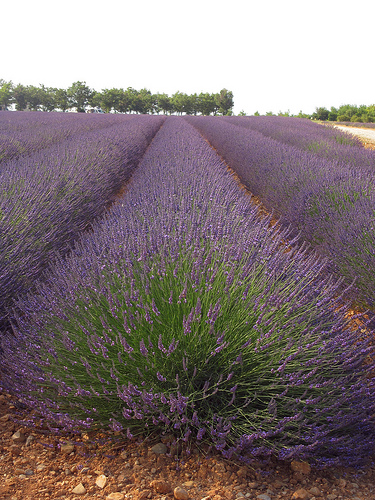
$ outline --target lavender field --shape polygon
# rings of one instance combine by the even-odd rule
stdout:
[[[291,228],[293,234],[298,235],[322,256],[329,258],[329,267],[332,272],[344,278],[346,283],[355,283],[353,300],[373,310],[375,306],[375,291],[373,270],[375,266],[375,152],[361,147],[356,139],[343,132],[298,118],[266,117],[196,117],[188,118],[238,175],[241,181],[251,193],[258,197],[267,209],[274,212],[282,224]]]
[[[258,121],[252,117],[177,117],[130,115],[83,116],[37,113],[22,122],[16,113],[0,113],[0,192],[1,388],[17,396],[36,416],[28,422],[33,427],[41,420],[52,432],[81,432],[87,429],[108,429],[131,437],[147,433],[172,434],[188,451],[193,441],[207,442],[228,457],[250,460],[255,457],[304,458],[324,464],[360,464],[374,454],[374,378],[374,344],[364,316],[358,313],[361,326],[354,327],[346,315],[354,303],[373,307],[374,156],[344,134],[297,119]],[[272,214],[266,218],[238,185],[228,166]],[[269,224],[276,213],[280,223]]]

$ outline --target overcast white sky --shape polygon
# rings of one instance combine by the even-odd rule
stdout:
[[[0,60],[0,78],[17,83],[67,88],[75,81],[82,81],[97,91],[107,88],[147,88],[153,92],[164,92],[171,95],[177,91],[188,93],[217,92],[224,88],[234,92],[234,113],[244,110],[247,114],[284,111],[312,113],[318,106],[330,107],[345,104],[375,104],[374,20],[375,16],[375,0],[229,0],[131,0],[18,0],[2,4],[0,28],[1,55]]]

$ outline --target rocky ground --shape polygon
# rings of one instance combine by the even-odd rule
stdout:
[[[122,441],[115,445],[93,444],[93,437],[97,440],[102,436],[58,437],[22,426],[16,419],[28,418],[27,412],[19,409],[17,400],[6,394],[0,394],[0,500],[37,500],[54,499],[77,500],[81,499],[132,500],[154,499],[159,500],[240,500],[244,499],[271,500],[375,500],[375,466],[372,459],[369,465],[360,469],[350,468],[337,468],[317,469],[304,462],[294,462],[288,463],[275,461],[266,465],[256,461],[250,465],[223,459],[221,455],[193,447],[189,455],[184,454],[167,438],[144,441]]]

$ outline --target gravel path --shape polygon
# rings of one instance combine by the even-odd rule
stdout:
[[[366,148],[367,147],[373,149],[375,149],[375,129],[345,126],[335,125],[335,127],[346,132],[357,136],[360,137]]]

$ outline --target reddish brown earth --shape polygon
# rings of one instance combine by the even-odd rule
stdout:
[[[92,443],[104,436],[94,435],[89,441],[87,436],[55,436],[31,429],[14,422],[15,418],[21,420],[29,416],[27,411],[17,409],[17,400],[6,394],[1,394],[0,402],[0,500],[11,500],[78,499],[139,500],[151,499],[166,500],[176,498],[180,500],[243,500],[247,499],[270,500],[296,500],[300,499],[319,500],[375,500],[375,466],[371,464],[361,469],[334,467],[323,469],[316,469],[305,462],[295,462],[289,463],[274,461],[266,465],[256,461],[247,466],[240,462],[226,460],[220,455],[193,446],[190,456],[173,446],[169,438],[140,441],[122,441],[114,445],[98,445]],[[166,448],[159,454],[151,449],[163,441]]]

